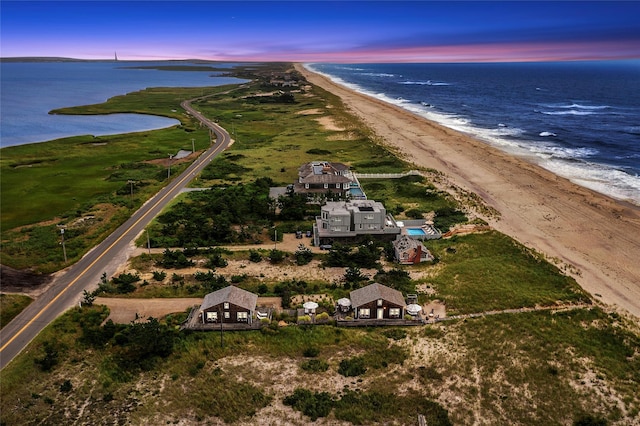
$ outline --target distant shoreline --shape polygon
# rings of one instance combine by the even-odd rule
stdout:
[[[573,275],[582,287],[606,303],[614,304],[640,318],[640,265],[637,259],[640,254],[640,206],[614,199],[572,183],[536,165],[510,155],[471,137],[442,126],[403,109],[349,89],[305,68],[299,63],[295,67],[311,82],[340,97],[353,113],[361,118],[385,143],[399,150],[403,158],[419,166],[439,170],[454,184],[481,196],[487,205],[496,209],[502,214],[499,220],[486,218],[493,227],[551,258],[571,266],[570,270],[580,271]]]

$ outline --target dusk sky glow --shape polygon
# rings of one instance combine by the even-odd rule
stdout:
[[[364,62],[445,62],[640,59],[640,2],[432,2],[350,1],[288,2],[142,1],[40,1],[3,1],[0,6],[1,28],[0,57],[65,57],[85,59],[111,59],[116,51],[119,58],[126,60],[195,59],[230,61]]]

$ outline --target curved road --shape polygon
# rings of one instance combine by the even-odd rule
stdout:
[[[64,274],[56,278],[50,288],[40,296],[0,331],[0,370],[4,367],[27,346],[29,342],[51,322],[70,307],[78,303],[84,289],[94,288],[105,271],[109,276],[116,272],[114,265],[127,261],[127,252],[132,242],[144,229],[149,222],[208,164],[231,144],[230,136],[225,130],[192,108],[190,104],[194,100],[181,102],[182,107],[215,133],[216,143],[196,159],[183,173],[176,177],[165,187],[149,200],[122,225],[75,264],[68,268]]]

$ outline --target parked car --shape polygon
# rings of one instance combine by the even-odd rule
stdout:
[[[332,247],[332,245],[328,244],[324,244],[319,246],[319,248],[322,250],[330,250]]]
[[[296,238],[298,239],[302,239],[303,235],[302,237],[302,232],[300,231],[296,231]]]

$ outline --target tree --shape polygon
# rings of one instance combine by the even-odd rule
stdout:
[[[350,267],[346,269],[344,276],[344,281],[352,285],[350,287],[356,288],[355,284],[368,279],[368,277],[362,274],[359,267]]]
[[[313,258],[313,254],[309,248],[302,244],[299,244],[297,251],[295,252],[296,264],[299,265],[305,265],[309,263],[310,263]]]
[[[88,306],[92,306],[94,302],[96,297],[96,293],[94,292],[89,292],[85,289],[84,291],[83,289],[83,295],[82,304]]]
[[[272,249],[269,254],[270,262],[273,264],[281,263],[284,259],[286,254],[282,251],[276,249]]]

